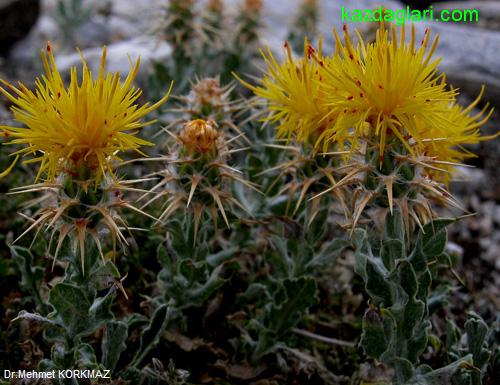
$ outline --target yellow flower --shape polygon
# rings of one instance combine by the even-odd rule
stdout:
[[[17,87],[2,80],[6,88],[0,87],[0,92],[8,98],[13,104],[14,117],[26,127],[2,127],[6,136],[12,137],[11,144],[22,144],[27,146],[15,153],[21,155],[33,154],[34,158],[26,162],[40,164],[36,180],[44,173],[48,181],[53,181],[62,172],[74,173],[84,168],[97,183],[108,172],[113,175],[111,161],[119,158],[118,154],[123,151],[133,150],[142,154],[139,147],[153,144],[137,137],[137,131],[152,122],[141,122],[141,118],[158,107],[167,100],[169,92],[153,106],[148,103],[141,106],[135,103],[143,92],[132,85],[138,71],[140,60],[138,59],[123,82],[120,73],[105,73],[106,47],[103,50],[99,72],[95,80],[82,55],[83,69],[80,77],[76,68],[72,68],[70,74],[70,83],[67,88],[57,68],[50,43],[46,51],[42,50],[41,57],[46,74],[36,80],[36,90],[32,91],[22,84]]]
[[[448,182],[455,166],[468,158],[476,157],[475,155],[463,147],[464,144],[473,144],[496,137],[498,135],[488,136],[480,136],[480,128],[490,117],[493,111],[487,105],[479,112],[475,115],[470,115],[471,110],[478,105],[484,90],[484,86],[475,101],[466,108],[459,105],[454,101],[446,106],[446,119],[450,124],[450,128],[444,136],[442,132],[426,128],[421,122],[417,122],[417,126],[420,129],[419,134],[422,139],[422,145],[417,150],[419,154],[427,158],[430,163],[436,165],[436,169],[427,170],[429,175],[440,181]],[[436,170],[438,168],[444,171]]]
[[[387,142],[401,142],[412,157],[424,157],[441,162],[445,173],[429,171],[434,176],[439,175],[440,181],[448,181],[446,174],[453,169],[453,164],[473,155],[461,146],[492,138],[480,136],[479,128],[488,120],[493,111],[486,107],[479,115],[471,116],[471,111],[479,102],[483,92],[472,105],[464,109],[458,105],[456,99],[458,92],[447,85],[445,75],[438,72],[439,59],[432,58],[437,46],[438,37],[431,41],[430,31],[426,30],[423,40],[418,45],[414,26],[411,30],[411,35],[407,42],[404,26],[398,35],[394,26],[389,29],[382,25],[376,34],[375,43],[366,44],[357,32],[359,43],[353,44],[345,26],[343,43],[335,30],[336,50],[331,56],[322,56],[321,43],[317,53],[306,41],[304,56],[299,59],[293,59],[289,48],[285,61],[279,64],[269,51],[264,56],[267,68],[260,85],[254,86],[241,81],[258,96],[267,101],[270,122],[278,122],[278,137],[294,137],[301,142],[311,142],[327,151],[332,145],[343,151],[362,151],[360,141],[377,144],[382,164]]]
[[[417,47],[415,41],[415,30],[412,26],[410,43],[405,41],[405,31],[403,27],[399,39],[393,26],[390,31],[382,27],[377,31],[375,43],[366,45],[358,34],[360,43],[355,47],[352,43],[346,27],[344,30],[344,45],[335,30],[336,46],[336,54],[324,72],[324,85],[327,96],[325,102],[328,106],[328,116],[333,117],[333,124],[325,130],[321,138],[325,145],[336,141],[342,149],[347,143],[352,148],[356,147],[357,139],[366,133],[366,122],[371,125],[371,133],[378,137],[381,157],[383,155],[388,136],[396,137],[411,151],[410,138],[420,144],[423,138],[417,124],[420,120],[426,128],[443,136],[454,129],[446,118],[448,104],[455,100],[456,92],[447,88],[444,74],[438,74],[437,66],[440,60],[431,60],[438,41],[437,36],[428,50],[430,34],[428,29],[421,44]]]
[[[267,54],[262,53],[267,67],[267,71],[258,87],[238,79],[258,96],[268,101],[268,108],[270,115],[267,119],[272,122],[279,122],[277,137],[295,138],[300,142],[315,141],[325,127],[324,117],[328,114],[328,109],[324,102],[326,96],[322,88],[320,69],[322,62],[313,60],[310,55],[315,51],[306,41],[304,56],[298,60],[294,59],[288,44],[285,44],[287,57],[281,64],[276,61],[269,49],[267,49]],[[321,48],[318,54],[321,55]]]

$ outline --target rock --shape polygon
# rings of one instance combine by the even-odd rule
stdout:
[[[126,39],[131,39],[140,35],[144,35],[144,27],[137,23],[132,22],[131,20],[122,16],[112,15],[107,19],[108,33],[109,41],[114,42]]]
[[[143,80],[148,70],[148,64],[154,61],[164,61],[170,56],[171,48],[167,43],[160,41],[155,41],[151,37],[144,36],[111,44],[107,48],[107,59],[106,70],[113,72],[118,71],[125,75],[127,74],[130,68],[129,57],[134,62],[139,56],[141,59],[141,65],[138,78]],[[71,67],[81,65],[81,60],[80,55],[76,52],[69,54],[56,54],[56,62],[61,73],[68,73]],[[92,71],[97,72],[99,68],[102,52],[102,47],[84,49],[82,53]]]
[[[494,30],[500,30],[500,3],[497,1],[493,1],[479,1],[469,2],[447,1],[434,5],[434,10],[439,11],[444,9],[449,10],[477,10],[479,13],[479,18],[478,23],[469,23],[468,26],[477,27]]]
[[[464,248],[456,243],[451,241],[446,244],[446,251],[448,254],[456,256],[460,258],[460,259],[463,257],[464,253]]]
[[[418,23],[417,27],[422,35],[425,28],[430,27],[433,33],[439,34],[439,44],[435,54],[436,57],[442,57],[439,69],[447,74],[448,82],[454,86],[474,97],[479,93],[482,85],[486,85],[484,98],[496,106],[500,106],[500,68],[498,64],[498,52],[500,52],[500,32],[490,31],[472,28],[468,28],[458,24],[440,24],[435,23]]]
[[[459,166],[455,168],[456,172],[453,176],[453,180],[451,184],[451,192],[455,195],[467,196],[467,195],[480,193],[484,188],[487,181],[487,177],[485,171],[479,168],[474,168],[463,166]]]
[[[97,16],[90,19],[77,27],[74,32],[74,44],[81,49],[86,48],[100,46],[108,44],[109,40],[110,30],[107,18],[101,16]]]
[[[12,67],[29,71],[35,69],[33,59],[38,56],[38,54],[42,48],[46,45],[47,41],[56,42],[59,34],[58,28],[53,18],[43,13],[28,36],[24,39],[16,43],[9,52],[8,61]]]
[[[159,15],[160,11],[168,1],[166,0],[142,0],[138,2],[131,0],[85,0],[85,8],[91,10],[92,18],[91,22],[87,26],[83,25],[79,29],[93,34],[92,28],[92,24],[96,25],[101,30],[105,27],[104,35],[97,36],[97,41],[104,43],[109,41],[113,42],[119,39],[127,39],[143,35],[152,28],[152,20]],[[50,15],[54,15],[56,11],[56,0],[43,0],[45,12]],[[90,41],[87,45],[81,44],[87,47],[100,45],[94,41],[93,45]],[[85,37],[81,36],[77,37],[78,43]]]
[[[13,44],[22,39],[27,35],[33,26],[35,24],[40,12],[40,0],[0,0],[0,55],[5,56],[8,52]]]

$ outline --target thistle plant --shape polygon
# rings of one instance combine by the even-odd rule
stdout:
[[[259,26],[260,16],[262,9],[262,0],[244,0],[242,5],[240,7],[240,12],[237,19],[237,26],[239,33],[237,33],[238,43],[242,46],[250,45],[256,43],[258,39],[257,31]]]
[[[6,136],[11,138],[10,144],[19,144],[28,146],[14,153],[21,155],[36,154],[30,163],[40,163],[35,184],[16,189],[14,193],[38,190],[48,192],[42,198],[34,200],[33,204],[43,204],[28,228],[18,239],[37,227],[39,231],[46,227],[52,230],[52,236],[59,234],[55,255],[56,258],[66,237],[70,237],[75,255],[78,244],[83,275],[86,243],[88,238],[93,239],[102,257],[102,250],[99,233],[104,229],[112,236],[114,250],[117,241],[122,245],[128,243],[120,228],[127,225],[117,212],[120,207],[135,208],[121,197],[122,192],[130,188],[130,181],[121,185],[113,170],[113,161],[119,159],[118,152],[125,150],[133,150],[141,154],[140,147],[151,143],[137,137],[135,132],[146,124],[139,119],[165,102],[168,95],[154,105],[146,104],[140,107],[134,104],[142,92],[131,85],[141,64],[138,60],[122,84],[119,73],[105,74],[106,49],[103,50],[100,69],[95,81],[84,60],[82,80],[79,85],[76,67],[71,70],[70,85],[66,88],[56,65],[50,43],[46,52],[42,50],[42,60],[46,73],[45,77],[36,80],[37,92],[33,92],[20,83],[19,88],[4,82],[9,91],[1,87],[0,91],[14,104],[13,110],[15,118],[27,127],[2,127]],[[42,177],[46,177],[43,182],[37,183]]]
[[[133,64],[127,77],[123,81],[119,73],[105,73],[106,49],[103,49],[100,68],[95,78],[82,57],[83,67],[80,77],[76,68],[71,68],[69,85],[67,87],[57,68],[51,44],[40,54],[46,74],[35,81],[36,90],[32,91],[20,82],[18,87],[4,81],[0,92],[12,102],[14,118],[24,125],[20,127],[2,126],[3,134],[11,140],[7,144],[26,146],[13,153],[19,156],[33,155],[26,163],[39,165],[34,184],[14,189],[12,193],[45,192],[42,196],[27,203],[25,210],[39,206],[33,218],[26,217],[30,223],[26,231],[17,238],[15,243],[36,228],[35,238],[41,232],[51,231],[47,255],[52,252],[52,241],[58,236],[53,259],[53,268],[59,255],[65,271],[64,279],[50,290],[47,303],[38,309],[42,314],[21,313],[18,318],[42,322],[47,328],[47,340],[55,343],[51,361],[45,361],[42,366],[49,369],[64,368],[77,363],[81,354],[96,358],[92,347],[84,342],[83,338],[93,333],[113,317],[109,309],[118,287],[127,296],[121,284],[119,272],[111,261],[105,257],[104,237],[111,237],[114,257],[117,242],[122,247],[129,244],[123,230],[131,230],[119,212],[124,208],[148,215],[127,201],[124,192],[141,191],[131,186],[137,181],[121,181],[116,170],[116,161],[120,160],[119,153],[131,150],[144,155],[140,148],[151,143],[136,136],[139,130],[152,122],[140,121],[144,116],[157,108],[168,99],[168,94],[154,104],[136,105],[142,91],[132,85],[139,68],[140,60]],[[28,250],[18,246],[11,246],[13,255],[33,260]],[[98,290],[109,289],[104,296],[98,296]],[[55,310],[46,315],[48,306]],[[72,308],[65,301],[73,302]]]
[[[197,80],[192,86],[190,91],[185,95],[175,97],[179,102],[175,109],[170,110],[179,115],[179,119],[171,119],[166,126],[166,130],[182,127],[187,121],[200,119],[213,122],[221,130],[232,136],[235,142],[241,146],[250,144],[246,135],[239,126],[245,126],[243,117],[247,113],[249,103],[243,99],[235,99],[233,93],[235,86],[234,84],[229,84],[225,86],[221,85],[219,78],[212,78],[208,77]]]
[[[173,55],[172,57],[175,73],[181,75],[182,67],[191,65],[191,60],[194,48],[192,45],[192,39],[193,35],[196,31],[194,25],[193,0],[185,1],[171,0],[168,2],[167,13],[168,17],[163,28],[165,36],[172,45],[173,49]]]
[[[263,145],[286,154],[281,156],[279,164],[274,167],[261,170],[259,174],[273,177],[271,181],[266,183],[268,192],[276,194],[276,202],[282,202],[285,196],[286,207],[282,214],[302,217],[310,224],[321,210],[334,208],[347,216],[346,186],[340,185],[328,194],[319,194],[335,184],[342,178],[340,157],[345,151],[334,151],[322,152],[315,147],[316,142],[330,121],[322,118],[328,115],[328,109],[322,102],[326,96],[320,84],[322,77],[320,73],[321,65],[312,58],[310,46],[306,38],[303,57],[295,60],[289,43],[285,43],[286,60],[279,64],[269,50],[262,54],[268,69],[262,80],[262,84],[257,87],[239,79],[258,96],[270,102],[268,108],[270,114],[265,118],[268,122],[277,123],[276,144],[267,143]],[[329,60],[323,57],[321,50],[317,53],[320,61]],[[285,184],[282,180],[288,180]]]
[[[211,60],[216,60],[215,54],[223,45],[223,33],[225,20],[224,15],[225,8],[223,0],[209,0],[207,3],[203,13],[200,14],[201,20],[202,32],[204,35],[204,46],[202,50],[205,54],[209,55]]]
[[[164,91],[171,78],[179,79],[175,107],[160,115],[162,129],[152,136],[145,128],[155,121],[144,118],[166,102],[169,92],[154,103],[138,104],[142,93],[133,84],[140,62],[132,63],[127,77],[105,71],[106,48],[96,75],[82,57],[82,69],[71,68],[68,85],[58,70],[50,44],[41,54],[46,73],[35,81],[35,90],[3,81],[0,93],[8,99],[18,125],[0,127],[11,156],[2,160],[1,187],[13,182],[15,198],[30,196],[20,207],[22,230],[17,222],[3,235],[12,256],[0,265],[0,278],[15,283],[15,293],[0,302],[0,313],[8,301],[10,309],[0,320],[15,318],[8,330],[0,328],[0,352],[10,348],[31,358],[28,368],[112,370],[112,382],[145,385],[164,383],[288,383],[410,385],[487,385],[494,379],[500,363],[499,330],[496,309],[474,309],[461,278],[460,256],[447,245],[448,227],[461,218],[440,218],[435,204],[462,207],[448,189],[457,167],[474,155],[466,146],[488,139],[480,130],[493,113],[481,100],[483,92],[466,108],[457,103],[458,93],[438,71],[439,59],[433,58],[437,43],[428,30],[419,44],[414,30],[381,26],[370,44],[346,30],[335,34],[335,52],[326,53],[320,36],[314,45],[300,28],[285,46],[282,62],[268,49],[261,51],[264,72],[255,85],[250,68],[256,60],[262,1],[241,1],[237,19],[227,20],[223,1],[208,1],[204,10],[192,1],[171,0],[165,31],[174,53],[169,63],[156,63],[155,84]],[[256,96],[239,96],[239,84],[228,81],[231,73]],[[16,337],[29,340],[24,344],[11,344]],[[293,53],[299,38],[303,54]],[[31,234],[32,246],[22,248]],[[126,160],[128,151],[140,157]],[[79,382],[60,378],[60,384]],[[21,182],[26,175],[35,182]]]
[[[305,41],[304,57],[295,60],[286,42],[286,60],[278,64],[270,51],[262,53],[268,69],[257,86],[241,81],[260,98],[268,112],[267,121],[277,123],[277,137],[285,139],[285,146],[278,144],[273,146],[292,149],[296,155],[287,163],[279,164],[276,169],[286,170],[291,165],[299,165],[299,172],[291,176],[280,193],[289,189],[298,201],[296,211],[303,199],[313,201],[337,190],[337,200],[350,209],[350,234],[356,254],[356,271],[363,279],[370,302],[364,317],[361,345],[366,354],[379,360],[392,368],[392,376],[386,379],[395,384],[442,383],[461,373],[467,383],[477,380],[471,356],[463,356],[445,367],[433,370],[426,365],[418,365],[429,341],[430,319],[429,306],[439,273],[452,267],[452,261],[445,251],[447,237],[446,228],[453,220],[436,218],[434,202],[460,208],[459,202],[447,191],[447,185],[456,166],[473,155],[461,146],[493,138],[481,136],[479,129],[494,112],[487,105],[476,115],[471,112],[480,102],[482,92],[472,104],[465,108],[457,104],[457,91],[447,85],[445,75],[437,72],[438,59],[431,59],[438,43],[436,38],[431,42],[429,29],[418,47],[415,41],[415,28],[411,28],[411,37],[407,43],[404,27],[399,34],[394,27],[388,29],[382,24],[373,43],[365,44],[359,32],[357,45],[353,43],[345,26],[343,42],[335,30],[336,50],[330,57],[323,55],[320,38],[318,50]],[[299,148],[310,153],[309,159],[315,159],[314,167],[308,168]],[[325,190],[314,195],[314,188],[330,184]],[[304,179],[304,170],[311,172]]]
[[[202,78],[207,77],[219,78],[222,86],[228,85],[232,79],[231,73],[235,71],[247,73],[252,72],[254,68],[249,63],[256,58],[260,24],[260,14],[262,6],[262,1],[247,0],[243,1],[239,8],[237,17],[229,19],[225,10],[224,1],[209,1],[204,8],[198,10],[194,1],[187,1],[170,0],[166,8],[166,18],[161,24],[159,28],[167,42],[171,44],[173,51],[171,59],[166,63],[155,63],[155,75],[151,78],[153,87],[161,89],[167,81],[174,79],[177,94],[181,94],[189,91],[191,80],[196,77]]]
[[[237,112],[242,108],[237,101],[232,100],[231,93],[235,87],[231,85],[221,86],[219,78],[211,78],[207,77],[196,81],[192,86],[190,91],[187,95],[178,97],[180,105],[176,111],[183,114],[182,120],[204,119],[213,121],[221,128],[233,128],[237,129],[234,124],[232,115]],[[174,121],[171,125],[179,124],[179,121]]]
[[[214,228],[218,229],[217,222],[220,214],[229,229],[230,225],[225,206],[236,206],[243,210],[248,211],[245,207],[232,193],[232,182],[236,182],[250,188],[256,188],[241,176],[239,171],[228,164],[228,159],[231,154],[240,151],[240,149],[230,149],[230,145],[235,139],[225,139],[223,131],[218,128],[215,122],[201,119],[187,121],[183,126],[179,134],[169,133],[176,143],[169,151],[170,155],[157,159],[167,161],[166,168],[151,175],[160,177],[160,181],[150,190],[160,192],[145,203],[143,207],[163,197],[167,198],[158,217],[158,222],[166,222],[174,214],[180,210],[187,211],[188,215],[182,215],[192,226],[194,238],[192,242],[196,242],[199,227],[207,215],[214,222]]]
[[[57,0],[57,11],[55,15],[55,20],[60,29],[63,41],[68,47],[74,45],[76,42],[75,37],[75,33],[78,27],[89,21],[91,19],[93,11],[91,7],[85,5],[82,0]]]
[[[317,51],[306,41],[304,58],[295,61],[288,52],[286,63],[278,64],[271,53],[267,54],[268,73],[264,76],[261,87],[250,86],[257,95],[268,101],[271,114],[269,120],[279,122],[277,135],[302,142],[313,139],[313,152],[322,149],[324,153],[343,157],[342,164],[334,170],[331,186],[314,198],[348,185],[354,190],[350,204],[352,229],[365,213],[371,213],[370,219],[382,224],[386,211],[392,212],[395,205],[402,211],[407,232],[416,224],[422,226],[434,216],[430,202],[434,201],[456,207],[461,207],[445,187],[455,166],[473,155],[457,146],[476,143],[491,137],[480,137],[479,129],[494,112],[486,106],[480,113],[471,116],[472,109],[478,105],[482,94],[466,109],[456,103],[457,90],[447,88],[444,74],[439,75],[436,68],[440,59],[432,61],[432,55],[437,45],[437,38],[430,44],[430,30],[427,31],[420,46],[416,48],[414,27],[410,42],[406,43],[404,28],[399,37],[394,27],[389,30],[382,26],[374,43],[366,45],[359,34],[359,44],[354,47],[346,27],[344,30],[344,44],[336,32],[336,52],[330,56],[322,56],[321,45]]]

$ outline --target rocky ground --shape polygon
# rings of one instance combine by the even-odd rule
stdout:
[[[0,29],[1,57],[0,73],[2,77],[24,79],[28,83],[39,70],[38,61],[34,59],[47,40],[51,40],[58,51],[58,64],[62,71],[79,62],[79,57],[72,46],[79,45],[92,68],[98,67],[102,45],[108,45],[108,69],[127,72],[128,68],[127,54],[133,59],[140,55],[143,61],[140,79],[144,80],[151,62],[164,60],[172,53],[169,45],[157,37],[157,26],[165,16],[163,9],[165,2],[158,0],[91,0],[83,2],[83,17],[72,26],[57,17],[57,0],[0,0],[0,16],[3,21]],[[473,149],[479,156],[469,162],[477,168],[464,168],[461,178],[466,182],[453,182],[451,188],[470,212],[476,214],[457,223],[451,232],[452,247],[463,256],[463,267],[459,272],[465,286],[462,291],[476,292],[477,298],[473,299],[479,309],[486,300],[489,306],[500,308],[500,207],[500,139],[476,145]],[[444,57],[439,69],[447,73],[450,83],[462,90],[464,103],[475,99],[482,85],[486,84],[485,100],[500,108],[500,67],[497,62],[500,49],[500,2],[494,1],[475,2],[442,2],[435,8],[479,8],[481,21],[477,24],[457,24],[419,23],[417,28],[420,35],[429,26],[440,35],[440,45],[435,55]],[[262,31],[262,42],[279,52],[296,12],[299,0],[276,1],[266,0],[264,4],[264,27]],[[320,29],[325,38],[326,50],[332,47],[331,28],[342,28],[341,7],[362,9],[383,5],[388,8],[399,9],[407,5],[394,0],[377,1],[369,0],[354,0],[347,2],[327,0],[319,0],[320,14]],[[497,112],[485,128],[485,135],[498,132],[500,116]],[[226,1],[228,12],[232,12],[238,6],[239,0]],[[9,119],[9,114],[0,104],[0,120]],[[370,24],[352,25],[365,31],[370,28]],[[8,21],[9,28],[4,28],[4,20]]]

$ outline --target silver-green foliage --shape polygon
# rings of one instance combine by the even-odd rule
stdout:
[[[471,369],[475,367],[479,372],[487,360],[486,352],[481,349],[485,333],[484,322],[477,320],[469,320],[466,326],[469,341],[474,341],[466,354],[455,357],[455,361],[443,368],[432,370],[428,365],[419,365],[419,358],[427,347],[431,324],[429,314],[429,301],[432,297],[433,279],[436,275],[436,267],[450,264],[450,258],[445,251],[447,236],[446,226],[453,222],[453,219],[436,219],[424,226],[409,240],[405,237],[403,222],[400,214],[397,210],[393,215],[388,214],[386,218],[385,231],[378,247],[376,242],[364,229],[355,230],[354,241],[356,248],[356,271],[363,278],[366,291],[371,299],[371,305],[364,315],[361,345],[368,356],[374,357],[394,369],[393,383],[397,385],[410,384],[439,384],[448,383],[454,374],[461,369]],[[469,381],[478,376],[477,371],[472,370],[461,374]],[[478,382],[463,382],[463,384],[475,384]]]

